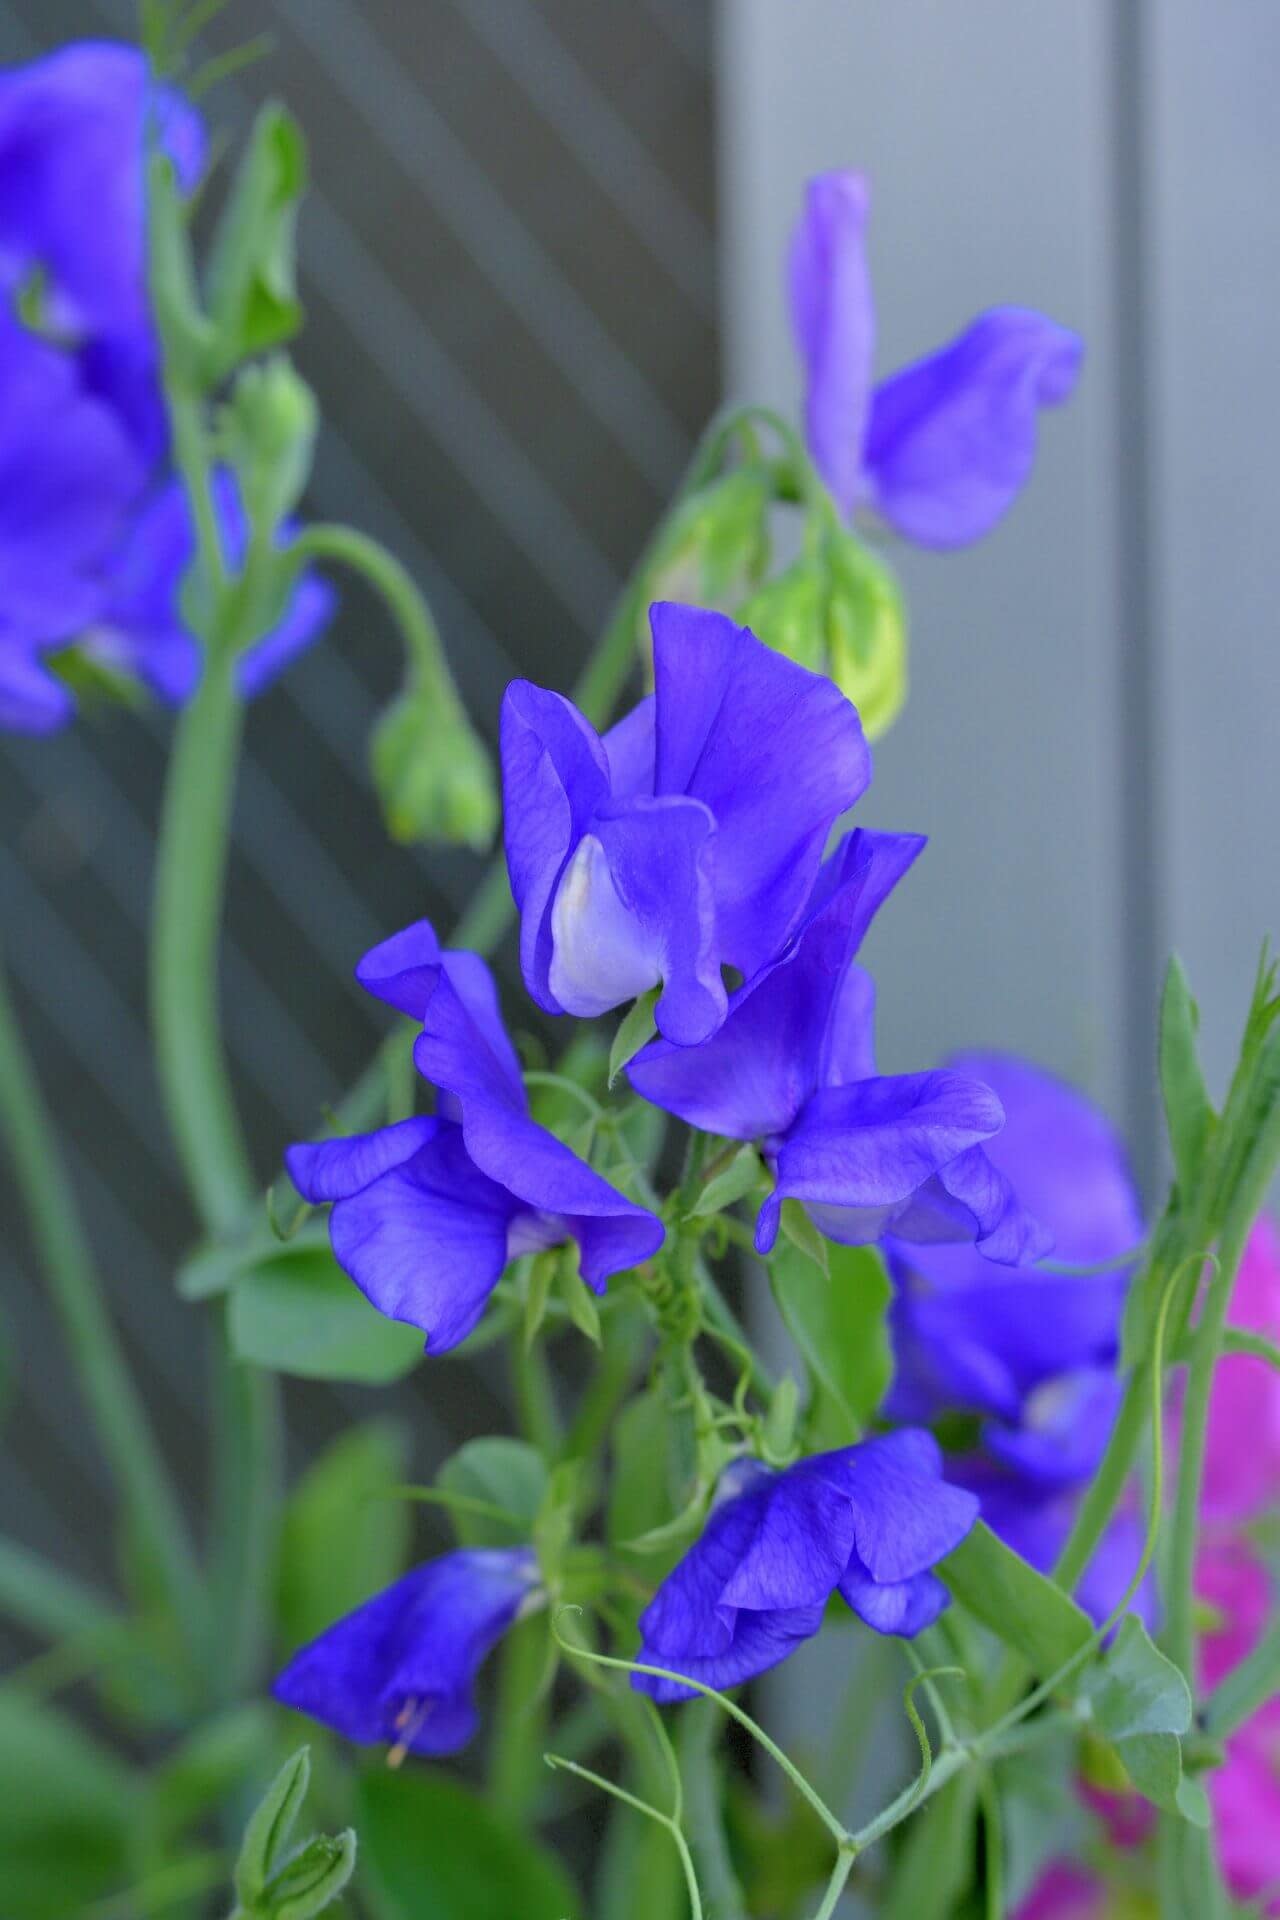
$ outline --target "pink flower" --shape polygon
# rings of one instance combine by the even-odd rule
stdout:
[[[1107,1912],[1107,1889],[1096,1875],[1064,1862],[1053,1863],[1043,1874],[1027,1898],[1017,1909],[1012,1920],[1104,1920]]]

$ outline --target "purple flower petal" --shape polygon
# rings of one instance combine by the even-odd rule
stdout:
[[[75,703],[67,688],[45,669],[29,642],[16,640],[0,627],[0,730],[39,734],[54,732],[72,717]]]
[[[380,943],[365,954],[356,969],[356,979],[367,992],[421,1023],[425,1018],[427,1006],[444,970],[464,1011],[478,1031],[479,1039],[496,1059],[512,1089],[513,1097],[523,1106],[520,1060],[506,1031],[491,970],[480,955],[464,950],[450,952],[442,948],[430,922],[422,919]]]
[[[876,324],[864,241],[869,199],[868,182],[858,172],[830,171],[808,181],[805,204],[792,236],[789,266],[792,323],[806,378],[805,413],[806,435],[812,457],[843,513],[850,516],[862,492],[864,446],[870,402]]]
[[[1044,1379],[1018,1410],[1018,1424],[986,1423],[982,1440],[989,1454],[1009,1470],[1046,1487],[1081,1485],[1090,1479],[1101,1461],[1117,1414],[1123,1387],[1115,1368],[1083,1367],[1069,1372],[1065,1366],[1057,1376]]]
[[[866,441],[865,460],[873,505],[904,536],[928,547],[954,547],[980,538],[1003,516],[1030,475],[1034,459],[1039,409],[1063,403],[1075,385],[1084,352],[1080,337],[1028,308],[1002,307],[982,315],[949,346],[899,373],[876,389]]]
[[[672,797],[632,800],[616,813],[602,813],[575,851],[559,884],[552,915],[554,951],[549,976],[552,993],[565,1011],[592,1018],[662,982],[654,1016],[663,1035],[690,1047],[713,1033],[725,1014],[726,998],[716,952],[715,868],[716,827],[709,810],[698,801]]]
[[[749,978],[778,954],[805,910],[831,826],[862,794],[870,780],[870,756],[856,711],[831,682],[776,654],[724,615],[661,602],[651,609],[656,697],[656,794],[686,794],[705,803],[716,821],[716,882],[718,955]]]
[[[902,1581],[885,1583],[874,1581],[855,1559],[839,1581],[838,1590],[854,1612],[878,1633],[905,1638],[914,1637],[935,1621],[949,1604],[949,1595],[941,1580],[931,1573],[924,1572]]]
[[[941,1455],[931,1436],[916,1429],[907,1429],[801,1463],[802,1470],[822,1475],[841,1488],[854,1507],[856,1556],[872,1579],[882,1583],[901,1582],[927,1570],[953,1550],[970,1530],[978,1514],[978,1502],[970,1492],[943,1481]]]
[[[756,1236],[757,1250],[766,1254],[775,1243],[782,1200],[792,1196],[804,1202],[824,1234],[845,1244],[862,1244],[881,1237],[907,1215],[921,1188],[961,1153],[1000,1130],[1004,1116],[997,1097],[980,1082],[943,1072],[872,1079],[820,1091],[810,1099],[778,1152],[776,1187],[760,1212]]]
[[[538,1575],[534,1551],[524,1548],[461,1550],[420,1566],[298,1651],[271,1689],[276,1700],[325,1723],[346,1738],[361,1744],[400,1744],[423,1755],[450,1753],[464,1745],[477,1728],[474,1683],[481,1664],[536,1590]]]
[[[642,700],[604,735],[603,742],[609,768],[612,797],[615,803],[634,798],[653,797],[656,767],[656,702],[652,695]]]
[[[829,1079],[845,1079],[872,1065],[870,980],[849,964],[881,902],[924,847],[921,837],[857,831],[825,865],[810,912],[787,953],[732,996],[724,1023],[710,1039],[692,1051],[658,1040],[642,1051],[627,1069],[632,1084],[646,1099],[703,1130],[733,1138],[752,1139],[785,1132],[811,1094]]]
[[[477,1324],[508,1260],[508,1234],[521,1206],[508,1190],[476,1168],[458,1126],[436,1123],[436,1131],[416,1153],[358,1191],[336,1201],[329,1220],[334,1256],[373,1305],[388,1317],[419,1327],[426,1335],[426,1352],[436,1355],[461,1343]]]
[[[640,1661],[680,1673],[722,1692],[776,1667],[822,1628],[825,1607],[819,1606],[764,1613],[741,1613],[733,1639],[722,1652],[709,1654],[680,1654],[669,1657],[661,1650],[643,1641],[637,1657]],[[694,1690],[673,1681],[642,1674],[632,1674],[631,1687],[666,1705],[694,1696]]]
[[[523,976],[530,995],[548,1012],[563,1011],[550,989],[549,975],[553,951],[552,908],[563,869],[597,810],[609,798],[609,770],[604,748],[597,735],[567,699],[524,680],[511,683],[503,699],[500,734],[504,815],[504,841],[512,891],[521,917],[520,950]]]
[[[288,1174],[302,1196],[315,1205],[349,1198],[413,1157],[436,1136],[442,1123],[434,1117],[413,1117],[373,1132],[310,1144],[293,1145],[284,1154]]]

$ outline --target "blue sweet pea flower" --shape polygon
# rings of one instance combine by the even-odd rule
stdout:
[[[610,1276],[638,1265],[657,1251],[665,1234],[656,1215],[628,1200],[529,1115],[518,1059],[501,1020],[493,978],[482,958],[468,952],[443,952],[429,923],[422,920],[371,951],[356,972],[366,990],[423,1024],[413,1054],[419,1071],[439,1092],[437,1112],[359,1136],[291,1148],[285,1157],[291,1178],[307,1200],[333,1203],[329,1230],[336,1259],[380,1312],[423,1329],[432,1354],[454,1347],[474,1328],[509,1259],[574,1240],[579,1248],[583,1280],[600,1294]]]
[[[86,644],[92,653],[137,675],[161,699],[172,705],[182,704],[196,688],[200,671],[200,645],[184,622],[181,607],[182,584],[195,552],[195,536],[190,507],[183,486],[175,479],[154,496],[138,516],[111,561],[102,584],[102,605]],[[274,627],[243,654],[236,665],[240,691],[246,700],[262,693],[291,662],[318,638],[333,616],[337,597],[327,582],[308,570],[298,577]],[[233,568],[243,564],[248,541],[248,526],[233,473],[220,468],[212,476],[212,496],[225,551]],[[276,544],[284,550],[298,528],[288,522],[278,532]]]
[[[473,1737],[479,1722],[474,1696],[475,1677],[487,1655],[518,1618],[544,1603],[534,1551],[524,1548],[461,1550],[419,1566],[298,1651],[272,1686],[279,1702],[320,1721],[354,1743],[391,1745],[394,1758],[408,1752],[437,1756],[457,1751]]]
[[[116,409],[143,457],[154,462],[166,449],[167,432],[158,376],[158,348],[147,299],[144,152],[149,136],[170,155],[183,190],[194,187],[205,164],[206,141],[200,116],[176,91],[152,83],[142,51],[120,42],[75,43],[36,61],[0,72],[0,290],[11,300],[38,275],[43,322],[60,342],[78,351],[86,384]]]
[[[906,1430],[802,1461],[778,1474],[754,1461],[737,1461],[723,1476],[715,1505],[701,1537],[666,1578],[640,1618],[641,1663],[662,1667],[722,1690],[770,1669],[819,1631],[828,1599],[837,1591],[858,1616],[880,1633],[912,1637],[936,1619],[947,1603],[946,1590],[931,1569],[958,1545],[974,1523],[979,1505],[973,1496],[942,1481],[940,1450],[928,1433]],[[691,1690],[674,1681],[636,1673],[631,1685],[663,1702],[686,1698]]]
[[[989,1260],[1014,1263],[1045,1251],[1046,1237],[983,1149],[1004,1124],[998,1096],[979,1079],[952,1071],[884,1077],[875,1073],[872,1033],[873,988],[869,978],[851,963],[874,914],[924,846],[920,836],[854,832],[824,866],[803,921],[784,955],[733,994],[721,1029],[697,1049],[655,1040],[628,1067],[632,1084],[646,1099],[707,1132],[760,1143],[776,1182],[757,1219],[756,1247],[763,1254],[774,1246],[784,1199],[799,1199],[825,1236],[843,1244],[864,1244],[891,1233],[908,1240],[970,1240]]]
[[[73,357],[32,334],[0,308],[0,729],[39,733],[51,731],[68,720],[74,705],[70,692],[43,664],[42,655],[71,642],[99,614],[102,598],[101,570],[146,485],[147,469],[113,411],[86,390]]]
[[[948,1065],[982,1077],[1003,1102],[1007,1124],[987,1149],[991,1160],[1053,1233],[1056,1261],[1084,1267],[1118,1263],[1106,1271],[1075,1275],[1038,1271],[1033,1264],[1010,1274],[996,1273],[968,1247],[887,1244],[896,1291],[890,1321],[896,1372],[884,1410],[892,1418],[916,1422],[955,1412],[982,1415],[979,1451],[953,1464],[955,1477],[980,1495],[987,1523],[1042,1570],[1050,1570],[1067,1536],[1080,1492],[1092,1477],[1105,1449],[1119,1405],[1118,1350],[1124,1299],[1134,1268],[1123,1259],[1144,1235],[1142,1207],[1123,1141],[1106,1116],[1077,1090],[1029,1062],[992,1052],[957,1055]],[[1139,1557],[1142,1527],[1124,1515],[1105,1540],[1081,1587],[1080,1599],[1100,1618],[1112,1609]]]
[[[547,1012],[597,1016],[661,983],[655,1018],[662,1034],[680,1046],[694,1045],[716,1030],[726,1011],[723,965],[751,978],[780,952],[804,910],[832,824],[861,796],[870,778],[870,759],[856,711],[831,683],[776,654],[724,615],[672,604],[652,607],[655,691],[602,740],[567,699],[526,682],[513,682],[504,699],[501,731],[506,849],[512,888],[521,916],[521,962],[528,991]]]
[[[951,344],[875,387],[871,379],[876,326],[864,243],[870,187],[859,173],[834,170],[811,179],[791,243],[790,272],[791,319],[806,378],[805,420],[809,451],[846,517],[863,507],[877,514],[904,537],[927,547],[950,548],[979,539],[1001,519],[1031,475],[1039,409],[1064,403],[1076,384],[1084,349],[1079,336],[1029,308],[998,307],[980,316]]]

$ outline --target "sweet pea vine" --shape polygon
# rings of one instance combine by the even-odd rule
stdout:
[[[56,736],[88,701],[174,709],[148,960],[155,1074],[199,1238],[177,1282],[210,1316],[212,1518],[192,1525],[127,1360],[16,1015],[0,980],[0,1129],[122,1517],[119,1594],[109,1599],[0,1536],[0,1610],[53,1644],[0,1696],[0,1766],[20,1823],[0,1811],[0,1909],[8,1919],[194,1911],[215,1896],[235,1920],[307,1920],[326,1911],[737,1920],[759,1912],[832,1920],[850,1888],[878,1916],[1151,1912],[1191,1920],[1275,1901],[1277,1634],[1268,1624],[1280,1460],[1280,1252],[1261,1209],[1280,1158],[1280,991],[1264,956],[1227,1096],[1216,1106],[1199,1069],[1196,1005],[1174,961],[1159,1016],[1159,1072],[1174,1174],[1164,1203],[1139,1193],[1117,1130],[1083,1092],[996,1049],[879,1070],[868,935],[926,850],[923,834],[867,825],[871,751],[906,699],[906,624],[885,537],[950,549],[991,533],[1030,477],[1044,412],[1069,399],[1083,360],[1077,336],[1027,308],[992,308],[938,353],[876,383],[863,176],[829,171],[807,184],[777,296],[789,302],[805,388],[802,422],[750,405],[711,422],[573,690],[508,686],[498,742],[504,847],[453,930],[415,919],[365,953],[355,978],[396,1020],[363,1079],[289,1147],[267,1198],[258,1193],[222,1042],[217,960],[244,705],[333,626],[338,569],[357,572],[394,619],[406,676],[369,747],[390,836],[489,847],[500,784],[462,706],[433,615],[401,562],[359,530],[313,519],[306,494],[322,410],[288,356],[302,319],[293,252],[307,176],[302,132],[282,105],[264,107],[233,165],[197,98],[257,45],[193,65],[217,0],[143,0],[143,42],[76,44],[0,76],[0,729]],[[450,1380],[487,1425],[417,1484],[425,1436],[363,1414],[284,1487],[278,1377],[320,1378],[366,1394],[419,1366],[424,1402]],[[767,1730],[785,1682],[754,1685],[795,1655],[831,1702],[832,1723],[786,1745]],[[759,1797],[721,1723],[777,1766],[785,1797]],[[902,1696],[903,1741],[877,1713],[889,1687]],[[484,1791],[437,1764],[466,1748]],[[410,1541],[417,1510],[456,1536]],[[295,1716],[327,1730],[311,1764]],[[517,919],[511,969],[488,964]]]

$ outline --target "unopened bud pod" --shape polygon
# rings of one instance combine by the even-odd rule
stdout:
[[[827,582],[825,569],[819,560],[806,555],[759,589],[739,610],[737,618],[765,644],[814,672],[828,673],[826,621]]]
[[[897,581],[884,562],[852,536],[842,531],[831,534],[825,548],[828,583],[826,614],[827,673],[858,709],[867,738],[873,741],[885,733],[899,714],[907,695],[907,640],[905,610]]]
[[[645,605],[654,600],[672,600],[736,615],[742,601],[761,579],[769,560],[769,510],[774,491],[768,470],[753,463],[723,475],[690,497],[678,514],[663,543],[649,579]],[[641,623],[641,646],[647,657],[650,645],[647,611]]]
[[[450,689],[444,690],[412,681],[381,715],[371,739],[371,767],[386,826],[392,838],[405,845],[427,840],[459,844],[483,853],[491,845],[497,824],[498,804],[491,760]]]
[[[319,411],[313,392],[285,356],[279,355],[266,362],[248,366],[239,374],[220,422],[220,451],[239,476],[241,491],[251,523],[268,539],[297,507],[310,476]]]

